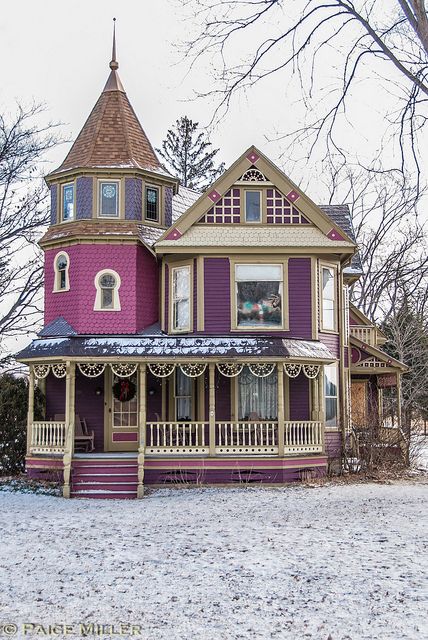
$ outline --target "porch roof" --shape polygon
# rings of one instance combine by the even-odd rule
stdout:
[[[277,337],[241,336],[237,337],[171,336],[162,335],[142,336],[89,336],[49,337],[36,339],[16,356],[19,361],[52,358],[60,359],[93,358],[121,358],[129,360],[140,358],[151,358],[165,360],[188,358],[219,358],[223,359],[240,357],[275,358],[303,361],[314,360],[324,362],[332,362],[336,359],[323,343],[313,340],[286,339]]]

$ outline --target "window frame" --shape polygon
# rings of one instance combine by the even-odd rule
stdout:
[[[179,368],[175,368],[173,375],[173,383],[171,386],[171,396],[170,401],[172,405],[172,413],[174,422],[181,424],[185,424],[189,422],[194,422],[196,419],[197,390],[197,386],[196,384],[197,378],[188,377],[191,382],[191,394],[187,396],[181,396],[177,395],[177,373],[180,372],[184,377],[185,375]],[[190,398],[191,404],[191,415],[189,421],[185,420],[178,420],[177,404],[177,400],[181,398]]]
[[[267,333],[280,331],[284,332],[289,330],[289,314],[288,291],[288,258],[276,261],[268,260],[236,260],[230,259],[230,295],[231,331],[246,332],[263,332]],[[254,325],[238,326],[238,319],[237,290],[236,270],[236,266],[282,266],[282,290],[281,294],[282,308],[282,326]]]
[[[59,213],[60,217],[60,223],[67,223],[72,222],[76,220],[76,184],[74,180],[70,182],[65,182],[60,185],[60,209]],[[65,202],[64,195],[64,190],[72,186],[73,192],[73,217],[69,218],[64,218],[64,206]]]
[[[116,312],[121,311],[121,305],[120,300],[119,291],[121,284],[121,279],[118,273],[114,270],[110,268],[106,268],[97,272],[94,279],[94,283],[96,290],[96,294],[93,309],[94,311],[109,312]],[[113,275],[116,279],[116,285],[113,289],[113,304],[112,308],[106,308],[102,307],[102,288],[99,281],[103,275]]]
[[[338,276],[337,264],[325,262],[320,262],[319,267],[319,329],[321,332],[332,333],[338,333],[338,294],[337,290]],[[333,271],[333,327],[328,327],[324,325],[324,306],[323,283],[323,269],[329,269]]]
[[[143,193],[144,198],[143,203],[143,207],[144,221],[148,223],[159,224],[161,221],[161,206],[162,190],[161,186],[152,184],[144,184]],[[147,192],[149,189],[153,190],[157,192],[157,215],[156,219],[152,219],[147,217]]]
[[[97,191],[96,195],[97,203],[97,217],[106,220],[117,220],[121,218],[121,196],[122,192],[121,185],[121,180],[116,178],[97,178]],[[117,185],[117,211],[116,215],[110,215],[102,214],[101,208],[102,196],[101,192],[103,184],[113,184],[113,183]]]
[[[168,294],[169,302],[168,317],[169,333],[189,333],[193,331],[193,291],[194,283],[193,262],[185,261],[187,262],[168,263],[169,271],[169,279],[168,277],[169,285]],[[184,268],[189,269],[189,322],[188,327],[180,329],[174,328],[174,273],[179,270]]]
[[[323,370],[323,397],[324,419],[324,423],[326,428],[333,429],[337,429],[340,427],[340,423],[339,390],[339,371],[338,362],[328,365],[324,365]],[[336,386],[336,395],[326,395],[326,379],[327,381],[326,370],[328,369],[335,370],[336,374],[336,378],[335,382]],[[333,399],[336,398],[335,408],[336,406],[336,415],[335,424],[327,424],[327,399]]]
[[[53,263],[54,273],[54,280],[52,293],[61,293],[66,292],[70,290],[70,281],[69,277],[70,259],[69,254],[66,252],[61,250],[55,255]],[[65,257],[67,261],[67,265],[65,269],[65,287],[63,288],[59,287],[60,282],[61,272],[57,265],[57,261],[61,256]]]
[[[244,223],[251,225],[259,225],[263,224],[264,220],[263,214],[264,216],[263,197],[264,193],[263,189],[257,188],[250,188],[246,189],[242,189],[243,195],[244,204],[243,208],[244,212]],[[246,194],[251,192],[255,192],[259,193],[260,197],[260,219],[257,221],[251,221],[247,220],[247,205]]]

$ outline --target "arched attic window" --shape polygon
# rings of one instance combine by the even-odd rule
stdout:
[[[55,255],[54,262],[54,285],[53,292],[64,292],[70,290],[69,275],[69,271],[70,261],[69,257],[67,253],[63,251]]]
[[[120,311],[121,309],[119,294],[119,289],[121,285],[121,280],[119,274],[115,271],[111,269],[104,269],[96,274],[94,281],[96,289],[96,294],[94,306],[94,311]]]

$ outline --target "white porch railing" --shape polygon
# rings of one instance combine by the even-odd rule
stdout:
[[[202,422],[155,422],[153,423],[147,423],[146,434],[146,455],[177,455],[189,454],[204,455],[209,453],[208,438],[208,423]]]
[[[252,422],[216,422],[216,454],[224,455],[237,454],[246,455],[244,454],[273,455],[278,454],[278,422]]]
[[[41,422],[32,422],[31,429],[30,453],[63,453],[65,448],[65,422],[51,421],[45,421]]]
[[[290,453],[319,453],[323,451],[323,431],[322,422],[316,421],[288,421],[284,423],[284,448],[285,454]]]

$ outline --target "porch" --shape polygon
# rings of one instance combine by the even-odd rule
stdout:
[[[230,460],[233,464],[242,459],[245,474],[259,462],[277,459],[282,470],[285,460],[300,458],[304,468],[306,458],[319,458],[320,465],[325,467],[323,362],[249,361],[108,362],[35,362],[30,367],[30,392],[27,453],[28,464],[40,458],[62,460],[65,496],[72,494],[72,469],[78,456],[85,456],[89,461],[92,452],[106,454],[111,460],[120,459],[121,454],[134,452],[137,464],[138,495],[143,496],[144,475],[153,461],[153,469],[161,468],[173,474],[182,467],[185,460],[195,460],[195,467],[210,468],[209,460]],[[47,397],[45,420],[34,420],[34,392],[36,381]],[[282,472],[274,477],[284,477]]]

